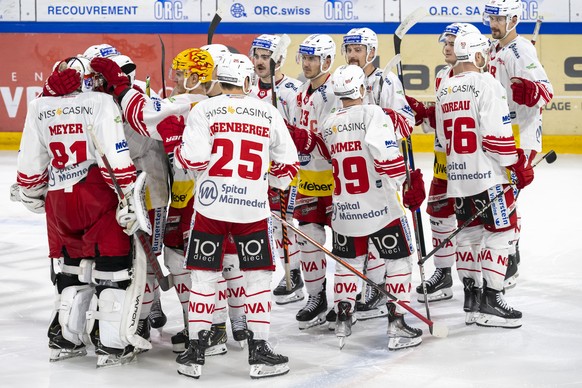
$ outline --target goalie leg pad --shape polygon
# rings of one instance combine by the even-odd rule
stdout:
[[[91,285],[83,285],[81,286],[70,286],[64,289],[61,295],[60,304],[58,308],[58,320],[61,327],[62,337],[76,345],[86,344],[87,345],[91,343],[86,331],[86,313],[89,309],[95,290]]]
[[[136,180],[134,188],[135,212],[139,228],[151,236],[152,234],[152,226],[150,220],[146,203],[145,204],[146,182],[147,174],[143,172],[139,174]]]

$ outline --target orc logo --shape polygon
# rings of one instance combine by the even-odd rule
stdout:
[[[202,182],[200,186],[198,195],[199,201],[203,206],[208,206],[214,203],[218,196],[218,190],[216,184],[212,181],[205,180],[207,181]]]

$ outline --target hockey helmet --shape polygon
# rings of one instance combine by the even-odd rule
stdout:
[[[189,48],[181,52],[173,59],[171,68],[173,71],[180,70],[185,72],[184,76],[185,80],[192,72],[198,75],[200,84],[212,81],[212,74],[214,67],[214,63],[213,58],[207,50],[196,48]],[[174,78],[171,75],[170,78]]]
[[[80,90],[83,92],[93,91],[95,86],[94,77],[95,74],[93,70],[90,65],[90,60],[83,56],[79,56],[73,57],[68,58],[60,63],[58,66],[59,71],[62,71],[68,68],[74,69],[80,74],[81,80]]]
[[[254,56],[254,52],[256,48],[268,50],[268,51],[275,52],[281,42],[281,37],[276,35],[263,34],[254,39],[251,45],[249,56],[251,58]],[[279,66],[282,66],[286,58],[287,52],[286,48],[280,53],[280,57],[275,60],[277,62],[281,61]]]
[[[222,61],[218,65],[216,71],[216,77],[219,82],[229,84],[243,88],[244,93],[247,94],[250,90],[245,89],[245,80],[249,77],[249,89],[250,87],[254,70],[254,66],[248,57],[242,54],[234,53],[224,57]]]
[[[479,29],[473,25],[469,23],[454,23],[447,25],[445,29],[439,38],[439,42],[443,43],[445,40],[447,35],[451,35],[455,36],[464,35],[470,33],[480,33]]]
[[[454,45],[454,52],[458,62],[468,62],[476,65],[475,60],[476,53],[479,53],[487,60],[490,44],[489,39],[480,33],[472,33],[456,37]]]
[[[331,58],[330,68],[333,63],[336,51],[336,46],[334,41],[329,35],[321,34],[314,34],[307,37],[300,45],[297,54],[297,63],[300,63],[301,57],[303,55],[308,55],[319,56],[321,60],[321,64],[322,66],[324,61],[327,57]]]
[[[130,83],[132,86],[136,78],[136,65],[128,56],[119,54],[121,55],[116,55],[109,58],[114,61],[129,78],[130,79]]]
[[[366,58],[367,63],[372,62],[375,58],[377,54],[378,42],[377,36],[375,32],[368,28],[352,28],[343,38],[343,43],[341,49],[342,55],[346,56],[346,46],[351,44],[364,45],[366,46]],[[374,56],[369,62],[367,58],[372,50],[374,48]]]
[[[362,68],[355,65],[342,65],[335,70],[332,76],[332,83],[334,94],[340,98],[356,99],[364,97],[366,89],[366,77]]]
[[[205,45],[200,47],[201,50],[205,50],[210,53],[211,56],[213,60],[214,65],[214,68],[216,68],[218,64],[223,58],[224,56],[229,54],[230,50],[225,45],[221,44],[208,44],[210,45]]]
[[[523,6],[521,0],[488,0],[483,11],[482,17],[484,25],[490,25],[490,16],[506,16],[506,26],[509,30],[509,24],[514,16],[518,17],[516,25],[519,23],[522,12]]]
[[[116,48],[108,44],[98,44],[100,45],[95,45],[88,47],[82,55],[90,60],[96,57],[100,57],[105,58],[121,54]]]

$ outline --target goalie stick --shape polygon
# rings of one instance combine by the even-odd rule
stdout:
[[[280,41],[276,48],[272,53],[270,59],[271,94],[272,104],[277,109],[276,82],[276,65],[283,52],[285,52],[290,42],[289,36],[285,34],[280,37]],[[290,267],[288,230],[285,224],[281,222],[282,232],[282,239],[284,256],[285,272],[286,290],[291,292],[291,284]],[[287,207],[288,203],[286,190],[280,190],[279,194],[280,206],[280,211],[282,219],[287,219]]]
[[[507,185],[507,187],[490,200],[489,203],[468,219],[460,226],[456,229],[446,238],[430,252],[423,257],[419,262],[419,265],[421,265],[425,262],[431,257],[440,249],[450,242],[453,238],[470,224],[478,217],[485,212],[488,208],[492,206],[493,202],[502,196],[507,192],[514,189],[513,185]],[[557,154],[552,150],[547,153],[539,160],[532,164],[532,168],[538,165],[542,160],[546,160],[547,164],[552,164],[557,158]]]
[[[212,44],[213,37],[217,27],[221,21],[222,20],[221,11],[218,7],[216,11],[216,12],[209,26],[207,36],[207,43],[208,45]]]
[[[423,322],[429,326],[429,330],[432,335],[436,337],[443,338],[447,337],[448,333],[448,328],[447,326],[431,320],[421,314],[421,313],[409,306],[409,303],[399,300],[382,286],[372,281],[352,266],[334,254],[322,245],[293,225],[285,220],[275,213],[271,211],[271,215],[283,223],[284,223],[297,234],[303,237],[312,244],[338,263],[346,268],[369,285],[377,289],[381,293],[392,300]]]
[[[534,29],[531,40],[532,45],[534,45],[535,46],[543,20],[541,16],[538,16]]]
[[[153,250],[147,234],[139,228],[135,233],[135,236],[142,247],[148,261],[151,266],[157,281],[163,291],[166,291],[173,286],[170,276],[164,276],[156,256]],[[107,157],[104,153],[102,148],[94,132],[92,124],[88,126],[88,131],[99,154],[111,178],[118,196],[124,206],[128,206],[127,199],[115,177],[113,169],[111,166]]]

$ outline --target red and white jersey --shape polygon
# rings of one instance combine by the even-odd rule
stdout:
[[[538,59],[535,47],[525,38],[519,36],[502,48],[493,43],[490,50],[489,72],[502,84],[506,91],[510,113],[513,125],[519,126],[519,133],[515,133],[518,146],[524,149],[540,152],[542,147],[542,107],[548,103],[553,98],[553,88],[544,69]],[[512,96],[511,81],[512,77],[524,78],[534,82],[540,87],[540,98],[536,106],[530,107],[514,102]]]
[[[275,83],[275,91],[277,98],[277,108],[285,120],[290,123],[293,121],[291,108],[295,104],[296,98],[299,88],[302,84],[299,80],[283,75],[283,78]],[[257,83],[252,86],[249,94],[261,100],[271,104],[272,102],[271,84],[264,85],[259,79]]]
[[[377,68],[367,79],[368,84],[366,102],[373,104],[378,105],[382,108],[389,108],[405,117],[409,124],[413,127],[415,126],[414,112],[406,100],[403,87],[397,75],[392,72],[388,72],[385,77],[382,77],[383,70]],[[400,133],[397,131],[398,137],[400,137]],[[373,101],[368,98],[373,97]]]
[[[331,155],[334,179],[332,228],[339,233],[348,236],[367,236],[381,229],[395,219],[402,217],[404,213],[395,189],[401,185],[405,178],[405,165],[397,143],[392,120],[376,105],[357,105],[335,111],[323,123],[322,128],[324,140]]]
[[[440,143],[445,147],[447,167],[447,196],[452,197],[466,197],[480,193],[495,185],[509,183],[506,167],[517,162],[517,156],[505,91],[501,84],[488,73],[464,72],[450,78],[440,86],[436,103],[436,119],[437,127],[436,134]]]
[[[319,88],[312,90],[310,80],[306,81],[299,89],[294,107],[293,120],[292,124],[299,128],[305,129],[315,133],[321,133],[320,126],[333,110],[341,107],[341,103],[338,97],[336,97],[333,91],[330,74],[325,81]],[[318,197],[328,196],[332,195],[333,181],[330,162],[321,157],[325,153],[319,152],[317,146],[311,155],[300,154],[299,158],[301,165],[299,175],[298,192],[304,195]]]
[[[25,194],[35,197],[42,195],[51,190],[71,189],[74,185],[86,177],[90,166],[97,164],[107,184],[114,190],[113,182],[108,171],[103,163],[87,127],[92,126],[95,135],[114,172],[116,180],[124,191],[136,178],[136,169],[131,159],[123,128],[121,113],[113,98],[107,94],[95,92],[75,93],[60,97],[41,97],[32,101],[29,105],[22,136],[17,166],[17,182]]]
[[[269,104],[245,95],[222,95],[198,103],[192,110],[188,118],[181,145],[176,148],[175,161],[177,167],[191,169],[199,172],[196,176],[196,192],[194,206],[195,211],[209,218],[222,221],[242,223],[255,222],[269,217],[268,186],[285,190],[298,171],[297,151],[283,118],[276,108]]]

